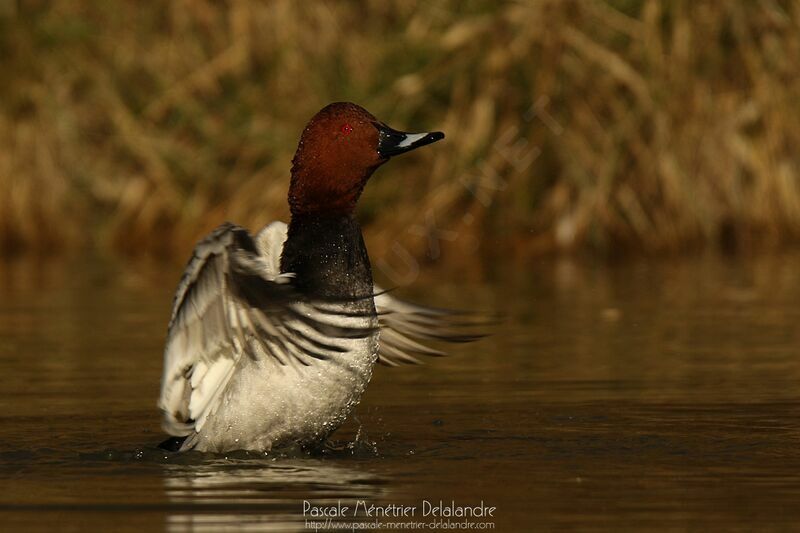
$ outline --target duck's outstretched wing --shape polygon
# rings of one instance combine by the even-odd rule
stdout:
[[[382,290],[376,284],[374,288],[376,310],[378,314],[380,329],[378,363],[387,366],[397,366],[401,364],[421,364],[417,356],[445,356],[446,352],[428,346],[420,341],[441,341],[455,343],[471,342],[483,338],[487,334],[479,332],[498,320],[494,317],[470,312],[436,308],[423,306],[399,300]]]
[[[315,359],[326,359],[341,351],[335,340],[339,338],[359,338],[373,333],[373,329],[338,325],[332,308],[300,294],[293,288],[291,274],[279,275],[280,250],[285,239],[285,225],[276,226],[277,231],[271,231],[269,226],[258,235],[259,246],[245,229],[226,222],[197,244],[177,289],[167,335],[159,406],[164,412],[164,430],[171,435],[184,436],[200,429],[230,379],[241,357],[271,357],[281,364],[310,364]],[[272,233],[279,242],[273,244]]]

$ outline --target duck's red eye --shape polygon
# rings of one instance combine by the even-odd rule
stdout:
[[[350,134],[353,130],[353,128],[350,124],[344,123],[346,124],[342,125],[341,130],[342,134],[346,136]]]

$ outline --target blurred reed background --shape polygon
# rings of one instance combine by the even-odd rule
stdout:
[[[477,241],[488,258],[500,248],[517,257],[563,249],[677,251],[700,246],[778,246],[800,236],[800,3],[793,1],[588,0],[474,1],[170,1],[152,2],[79,0],[64,2],[0,0],[0,248],[4,252],[94,249],[185,258],[195,239],[226,218],[255,229],[272,218],[287,218],[286,193],[290,161],[304,123],[322,106],[334,100],[355,100],[396,128],[445,130],[447,141],[382,168],[369,186],[359,209],[375,254],[396,241],[419,256],[428,250],[424,231],[406,231],[414,221],[425,221],[446,248]]]

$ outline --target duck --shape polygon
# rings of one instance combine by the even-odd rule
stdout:
[[[470,342],[483,335],[463,331],[462,312],[405,302],[374,284],[367,248],[356,216],[356,205],[368,181],[377,169],[392,158],[444,139],[442,131],[411,133],[392,129],[356,103],[338,102],[323,107],[304,127],[292,162],[288,195],[290,222],[274,221],[253,235],[241,226],[226,222],[197,243],[176,289],[166,339],[159,402],[163,430],[170,436],[160,447],[174,451],[227,452],[237,450],[265,452],[288,446],[310,449],[324,445],[329,436],[344,423],[360,400],[377,365],[419,364],[419,356],[446,355],[425,341]]]

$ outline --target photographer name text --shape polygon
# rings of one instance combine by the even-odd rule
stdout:
[[[401,505],[397,504],[377,505],[361,500],[344,503],[340,500],[334,505],[317,505],[304,499],[303,504],[303,516],[311,518],[388,518],[421,517],[464,518],[474,517],[479,518],[493,517],[497,507],[486,505],[483,500],[474,505],[463,505],[452,500],[447,501],[441,500],[435,501],[423,500],[417,505]]]

